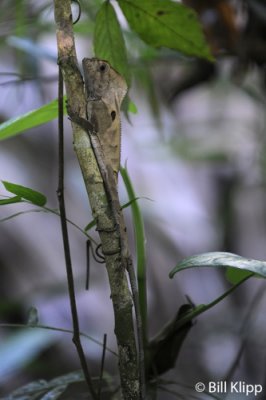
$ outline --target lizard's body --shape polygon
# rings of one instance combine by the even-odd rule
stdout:
[[[117,190],[117,181],[120,164],[121,132],[120,109],[123,99],[127,92],[127,85],[123,77],[119,74],[105,61],[85,58],[82,62],[83,66],[85,85],[87,104],[87,121],[77,115],[70,114],[71,119],[85,129],[88,133],[93,151],[102,177],[106,193],[111,209],[113,217],[113,230],[117,232],[120,247],[118,257],[120,257],[120,263],[121,267],[127,270],[129,277],[136,317],[138,336],[140,365],[141,397],[143,399],[144,387],[144,354],[142,338],[142,328],[137,285],[134,267],[130,256],[125,224],[121,211]],[[103,255],[108,255],[103,248]],[[109,226],[107,232],[111,230]]]

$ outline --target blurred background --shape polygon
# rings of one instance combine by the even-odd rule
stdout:
[[[146,235],[149,323],[150,337],[158,332],[167,321],[173,317],[188,295],[195,304],[208,303],[230,288],[223,271],[204,269],[183,271],[170,280],[167,274],[185,256],[211,251],[225,251],[256,259],[266,260],[265,88],[266,5],[262,0],[202,1],[182,1],[197,11],[216,62],[190,59],[167,49],[155,50],[147,46],[130,32],[116,3],[114,5],[125,31],[129,60],[134,77],[130,95],[139,112],[122,121],[122,166],[126,162],[144,218]],[[30,307],[38,309],[39,324],[72,330],[59,217],[51,213],[31,212],[0,222],[0,397],[23,385],[38,379],[50,379],[81,368],[69,333],[47,330],[14,328],[10,324],[26,324]],[[193,389],[195,382],[221,381],[225,379],[263,385],[266,391],[265,370],[266,353],[265,282],[252,278],[220,304],[196,320],[184,343],[175,368],[161,378],[174,384],[161,386],[157,399],[191,398],[206,399],[211,397],[197,394]],[[57,97],[57,55],[52,3],[48,1],[2,0],[0,20],[0,118],[2,122],[42,106]],[[1,179],[33,188],[45,194],[50,208],[57,208],[57,120],[1,142],[0,155]],[[77,229],[69,224],[69,229],[80,319],[81,331],[101,342],[106,332],[109,349],[117,350],[113,331],[113,314],[105,266],[92,261],[90,289],[85,292],[86,260],[86,237]],[[73,148],[69,121],[65,117],[65,193],[68,218],[83,230],[92,218],[80,170]],[[92,39],[95,16],[102,2],[98,0],[88,2],[84,0],[81,4],[82,18],[75,27],[78,58],[93,56]],[[101,345],[84,338],[84,345],[93,374],[99,374],[99,362],[102,351]],[[0,219],[34,208],[24,204],[14,204],[0,208]],[[117,358],[107,351],[106,370],[112,375],[117,374]],[[133,254],[134,244],[130,208],[125,213]],[[121,178],[119,185],[122,203],[128,202]],[[73,15],[78,12],[73,4]],[[2,185],[1,194],[7,194]]]

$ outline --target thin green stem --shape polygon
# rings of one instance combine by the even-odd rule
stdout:
[[[213,301],[208,304],[201,304],[195,307],[192,311],[187,313],[184,317],[179,320],[177,324],[176,329],[179,329],[188,322],[204,312],[210,309],[216,305],[220,302],[235,290],[247,280],[251,277],[255,275],[254,273],[251,273],[240,281],[234,285],[228,290],[220,296]]]
[[[124,182],[128,195],[129,199],[129,203],[131,207],[134,229],[135,242],[136,246],[137,268],[137,276],[140,308],[143,328],[143,338],[144,346],[148,345],[147,344],[147,300],[146,277],[146,265],[145,238],[144,225],[142,215],[137,201],[135,201],[137,198],[134,192],[134,189],[126,168],[120,167],[120,172]]]

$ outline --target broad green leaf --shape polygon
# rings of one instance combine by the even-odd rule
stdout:
[[[0,125],[0,141],[14,136],[34,127],[44,124],[58,117],[58,103],[57,99],[37,109],[31,111],[18,117],[13,118],[7,121]],[[64,107],[64,113],[66,113],[66,109]]]
[[[117,0],[130,26],[141,38],[145,42],[154,47],[167,47],[173,49],[190,56],[196,56],[213,60],[209,49],[204,37],[201,26],[198,20],[196,13],[191,9],[179,3],[168,0],[151,0],[147,1],[139,0]]]
[[[106,60],[111,64],[113,68],[119,72],[125,79],[129,87],[130,85],[131,77],[130,70],[127,59],[127,54],[124,40],[120,25],[113,7],[109,2],[104,2],[99,11],[96,17],[96,21],[94,33],[94,49],[96,57]]]
[[[43,194],[32,189],[24,186],[12,183],[6,181],[2,181],[3,184],[6,190],[24,199],[29,201],[34,204],[40,206],[44,206],[46,203],[46,198]]]
[[[266,277],[266,262],[252,259],[248,259],[235,254],[223,252],[211,252],[186,258],[179,263],[177,265],[169,274],[171,279],[177,272],[190,268],[207,267],[211,267],[215,268],[224,267],[228,268],[229,267],[247,271],[257,274],[263,277]]]
[[[23,201],[22,200],[20,196],[15,196],[15,197],[3,199],[0,200],[0,206],[2,205],[6,205],[16,203]]]

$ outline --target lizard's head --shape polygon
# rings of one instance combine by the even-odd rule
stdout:
[[[107,61],[94,58],[84,58],[82,62],[83,66],[84,75],[87,98],[90,100],[96,100],[105,99],[104,101],[108,102],[112,102],[114,97],[120,105],[122,101],[127,92],[127,84],[124,78],[113,68],[110,65]]]
[[[111,68],[108,62],[94,58],[88,59],[90,58],[84,58],[82,62],[84,74],[85,84],[87,95],[91,100],[96,100],[101,98],[107,91],[109,86],[110,80],[110,74]]]

